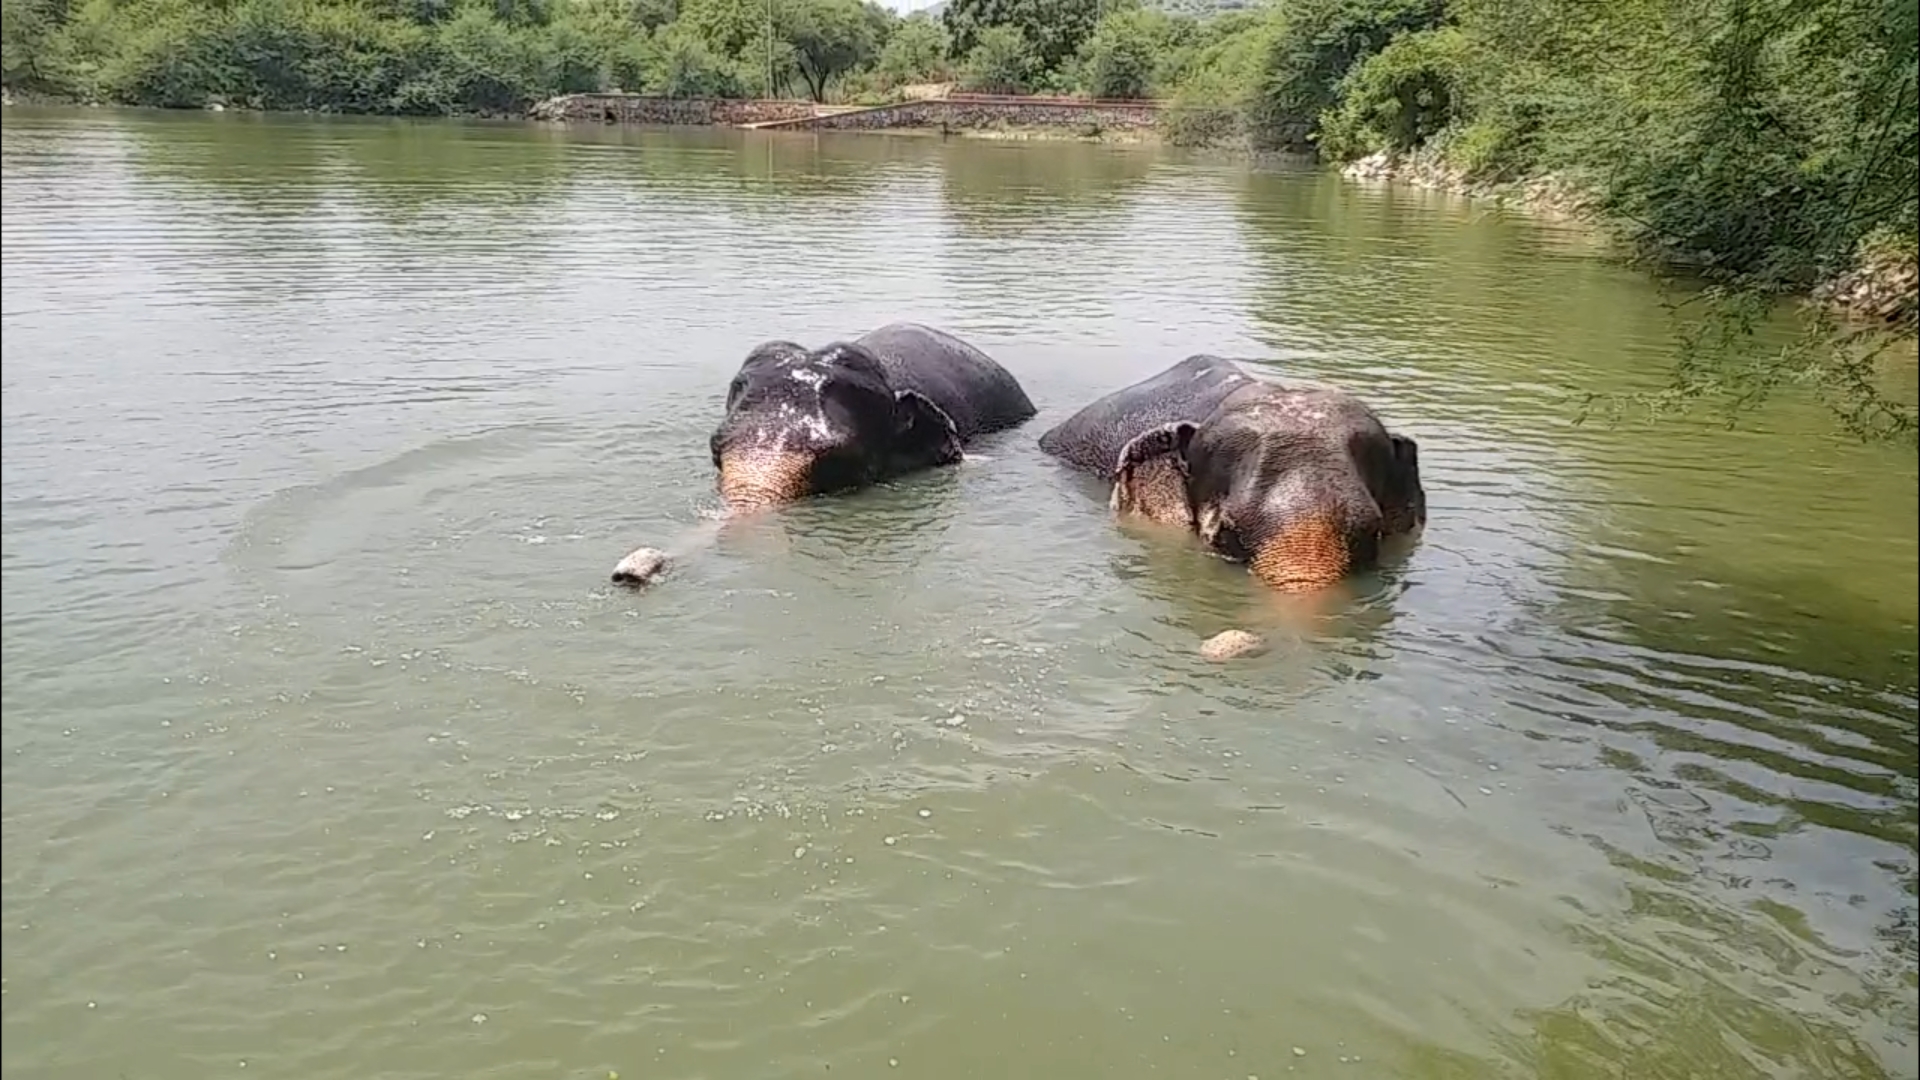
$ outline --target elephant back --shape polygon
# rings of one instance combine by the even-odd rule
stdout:
[[[1257,382],[1231,360],[1202,354],[1192,356],[1153,376],[1103,396],[1040,436],[1040,449],[1078,469],[1105,478],[1110,477],[1120,451],[1135,438],[1162,425],[1185,421],[1196,425],[1208,417],[1234,391]]]
[[[1017,379],[983,351],[952,335],[917,323],[893,323],[865,334],[857,342],[879,360],[895,390],[914,390],[938,404],[953,421],[961,440],[1017,425],[1032,417],[1037,411]]]

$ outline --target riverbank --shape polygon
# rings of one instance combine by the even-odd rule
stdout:
[[[170,112],[228,112],[293,116],[349,116],[428,120],[445,119],[525,121],[529,117],[522,108],[464,108],[427,113],[319,108],[269,108],[216,96],[195,104],[158,105],[105,99],[94,96],[52,93],[42,90],[10,87],[0,87],[0,107],[75,108],[86,109],[107,108],[155,110]]]
[[[698,97],[671,98],[610,92],[563,95],[540,101],[523,110],[463,110],[444,116],[474,119],[524,119],[539,123],[650,126],[731,127],[758,130],[830,130],[1017,141],[1088,141],[1115,144],[1152,144],[1165,141],[1159,129],[1165,106],[1153,101],[1096,101],[1087,99],[1007,97],[962,94],[873,105],[826,105],[805,100]],[[5,89],[4,105],[97,107],[108,103]],[[284,112],[212,99],[197,108],[212,111]],[[315,110],[296,110],[300,114],[315,115]]]
[[[711,98],[670,98],[610,92],[563,95],[540,102],[528,109],[528,118],[544,122],[636,125],[731,126],[760,130],[855,131],[874,133],[922,133],[949,136],[1028,140],[1063,139],[1138,143],[1156,141],[1164,104],[1145,100],[1107,101],[1073,98],[948,93],[866,106],[824,105],[806,101]]]
[[[1608,231],[1590,193],[1568,178],[1549,174],[1504,181],[1489,181],[1472,177],[1434,150],[1404,154],[1376,153],[1341,166],[1341,175],[1356,182],[1397,183],[1488,201],[1536,216],[1584,225],[1603,235]],[[1920,266],[1912,249],[1890,241],[1864,241],[1852,266],[1808,290],[1803,299],[1853,321],[1881,325],[1912,334],[1920,307]]]

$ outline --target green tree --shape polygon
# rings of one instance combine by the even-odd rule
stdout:
[[[1846,426],[1862,436],[1916,441],[1916,410],[1881,393],[1874,368],[1890,339],[1885,331],[1843,326],[1823,312],[1791,348],[1762,347],[1753,328],[1779,295],[1805,292],[1862,264],[1885,259],[1912,276],[1920,155],[1920,12],[1896,0],[1653,0],[1588,7],[1552,0],[1520,5],[1464,0],[1461,25],[1486,50],[1485,83],[1472,91],[1460,142],[1515,173],[1552,172],[1576,179],[1629,252],[1655,266],[1679,267],[1707,281],[1692,301],[1709,312],[1681,339],[1672,387],[1642,402],[1663,408],[1720,398],[1736,417],[1790,383],[1806,384],[1824,394]],[[1915,305],[1910,283],[1886,312],[1893,337],[1913,337]]]
[[[1736,417],[1785,384],[1808,384],[1825,396],[1845,426],[1868,438],[1920,440],[1914,405],[1882,394],[1876,365],[1890,346],[1910,349],[1920,311],[1915,291],[1920,175],[1920,8],[1905,0],[1424,0],[1294,0],[1255,15],[1235,17],[1225,38],[1200,28],[1165,53],[1154,78],[1174,91],[1164,131],[1174,141],[1209,142],[1247,132],[1270,143],[1305,125],[1325,155],[1340,161],[1378,150],[1426,154],[1475,179],[1552,178],[1634,258],[1661,272],[1678,272],[1689,305],[1707,310],[1677,342],[1673,386],[1640,402],[1661,409],[1721,398]],[[1843,324],[1821,308],[1794,345],[1762,347],[1755,328],[1782,296],[1831,291],[1838,282],[1864,298],[1877,325]],[[1114,84],[1095,48],[1088,51],[1088,83]]]
[[[1058,71],[1075,57],[1093,31],[1101,12],[1135,4],[1138,0],[950,0],[942,15],[957,53],[971,57],[988,28],[1010,26],[1021,33],[1034,60],[1035,73]]]
[[[1009,94],[1025,92],[1039,65],[1031,46],[1018,28],[1010,25],[999,25],[986,28],[977,35],[977,43],[967,55],[961,75],[961,83],[970,91]]]
[[[1443,17],[1443,0],[1295,0],[1284,8],[1278,33],[1272,38],[1265,75],[1264,109],[1267,123],[1289,123],[1296,120],[1314,120],[1337,103],[1337,85],[1356,64],[1382,49],[1398,34],[1436,28]]]
[[[529,37],[514,33],[509,26],[480,7],[466,7],[444,25],[436,36],[442,61],[437,65],[451,100],[467,107],[493,112],[513,112],[523,109],[550,88],[541,83],[541,59]]]
[[[646,91],[651,88],[653,73],[661,69],[662,57],[654,36],[640,30],[611,49],[607,57],[606,88],[634,93]]]
[[[1464,106],[1465,83],[1474,60],[1471,42],[1458,28],[1446,27],[1396,36],[1386,47],[1354,66],[1338,85],[1339,104],[1321,117],[1321,147],[1338,159],[1352,159],[1380,150],[1403,152],[1420,147],[1453,125]]]
[[[672,21],[678,13],[678,0],[569,0],[561,9],[558,17],[566,17],[580,25],[604,28],[604,32],[620,34],[623,28],[636,28],[651,31]]]
[[[794,66],[815,101],[825,101],[828,82],[858,67],[871,63],[879,51],[880,27],[885,23],[875,19],[868,9],[872,6],[859,0],[778,0],[776,7],[776,33],[791,47]]]
[[[724,97],[738,95],[740,88],[740,76],[737,65],[713,49],[701,33],[681,23],[669,25],[656,39],[655,70],[648,82],[648,91],[667,97]]]
[[[520,28],[545,26],[549,23],[556,9],[556,4],[551,0],[485,0],[490,4],[495,20],[511,27]],[[473,6],[478,7],[478,0],[468,0]]]
[[[1083,47],[1081,73],[1088,91],[1096,98],[1146,98],[1152,96],[1156,83],[1156,73],[1162,57],[1176,43],[1178,31],[1173,20],[1156,10],[1136,8],[1116,11],[1103,17]]]
[[[0,76],[7,85],[41,87],[53,81],[51,72],[45,70],[49,44],[67,17],[65,0],[0,0]]]
[[[723,56],[740,58],[751,45],[764,48],[774,7],[767,0],[681,0],[679,13],[674,25],[699,37],[711,50]]]
[[[916,13],[902,21],[889,38],[881,51],[876,64],[877,72],[887,85],[896,85],[943,79],[949,74],[950,37],[943,23],[934,20],[921,13]]]

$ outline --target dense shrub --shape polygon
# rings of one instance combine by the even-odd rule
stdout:
[[[1381,150],[1403,152],[1418,148],[1453,125],[1465,103],[1467,80],[1473,60],[1469,39],[1454,26],[1402,35],[1354,66],[1338,85],[1338,104],[1321,115],[1321,146],[1336,158],[1352,159]]]
[[[976,35],[977,42],[965,58],[960,75],[962,88],[976,92],[1010,94],[1028,90],[1036,73],[1034,53],[1020,30],[1012,25],[990,26]]]
[[[922,15],[914,15],[904,20],[880,49],[875,73],[882,86],[896,86],[942,80],[951,76],[951,38],[944,25]]]
[[[1157,76],[1160,59],[1176,41],[1175,23],[1160,12],[1146,9],[1120,10],[1103,18],[1084,44],[1079,70],[1084,86],[1096,98],[1130,99],[1152,97],[1157,89]]]

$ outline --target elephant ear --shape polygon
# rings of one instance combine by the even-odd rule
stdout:
[[[1196,525],[1188,489],[1188,471],[1185,456],[1196,430],[1195,424],[1182,421],[1163,425],[1143,433],[1128,442],[1118,454],[1113,469],[1113,486],[1109,505],[1115,513],[1138,515],[1154,521],[1191,529]]]
[[[1418,471],[1418,443],[1410,437],[1398,434],[1390,434],[1389,438],[1394,459],[1404,472],[1410,472],[1417,477]]]
[[[896,469],[905,470],[926,466],[952,464],[962,460],[963,452],[955,423],[948,414],[929,398],[913,390],[900,390],[895,393],[895,421],[894,442],[891,450]]]
[[[1391,506],[1382,507],[1386,517],[1386,532],[1391,533],[1406,532],[1425,525],[1427,514],[1423,486],[1420,478],[1418,449],[1417,442],[1410,437],[1397,434],[1389,434],[1393,465]]]

